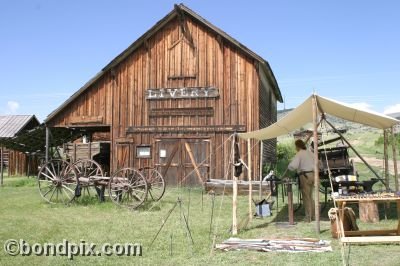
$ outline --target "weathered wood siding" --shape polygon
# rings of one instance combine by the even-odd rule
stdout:
[[[7,169],[9,177],[10,176],[25,176],[29,174],[31,176],[35,176],[38,172],[38,170],[39,160],[37,156],[31,156],[30,160],[26,154],[25,153],[13,150],[9,150],[8,153],[8,164]]]
[[[277,120],[277,103],[276,98],[270,87],[260,84],[259,89],[259,110],[260,110],[259,114],[260,128],[264,128],[276,122]],[[263,165],[267,165],[269,166],[276,163],[276,144],[277,142],[275,138],[271,140],[263,140]]]

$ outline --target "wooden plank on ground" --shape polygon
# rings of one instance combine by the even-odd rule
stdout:
[[[397,234],[397,230],[395,229],[388,229],[386,230],[374,230],[356,231],[345,231],[345,236],[382,236],[391,235],[395,235]]]
[[[341,240],[342,243],[352,243],[356,244],[373,243],[400,243],[400,236],[369,236],[367,237],[342,237]]]

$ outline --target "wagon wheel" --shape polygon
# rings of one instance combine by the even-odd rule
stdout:
[[[101,190],[103,194],[104,193],[104,189],[102,185],[97,185],[95,181],[91,180],[91,177],[103,177],[104,175],[102,168],[96,161],[89,159],[82,159],[75,162],[74,165],[78,175],[79,184],[82,190],[82,193],[87,195],[90,196],[90,187],[94,187],[95,188],[98,195]],[[103,195],[99,195],[100,199]]]
[[[114,173],[110,179],[108,186],[109,194],[110,198],[117,204],[126,207],[134,209],[140,206],[145,200],[148,192],[148,188],[146,180],[144,176],[138,171],[132,168],[123,168]]]
[[[76,171],[72,164],[66,161],[62,160],[52,160],[42,166],[38,174],[38,183],[39,191],[41,195],[47,202],[55,204],[56,203],[62,203],[67,204],[74,200],[78,180],[78,176]]]
[[[151,167],[146,167],[139,169],[139,170],[145,178],[147,182],[148,188],[148,196],[150,196],[150,199],[156,201],[160,200],[163,196],[165,191],[165,181],[163,177],[160,172],[156,169]]]

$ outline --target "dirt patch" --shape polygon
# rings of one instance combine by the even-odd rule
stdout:
[[[383,159],[380,159],[372,157],[363,157],[367,163],[374,167],[376,167],[382,169],[384,168],[384,163]],[[393,175],[394,175],[394,167],[393,160],[389,160],[389,173]],[[361,163],[363,163],[360,158],[356,157],[352,158],[351,158],[354,162]],[[400,166],[400,161],[397,161],[397,164],[399,168]]]

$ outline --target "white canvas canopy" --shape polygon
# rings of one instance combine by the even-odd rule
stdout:
[[[274,138],[287,134],[313,121],[313,103],[312,98],[315,97],[319,112],[332,115],[342,119],[362,124],[380,129],[388,129],[397,124],[400,123],[400,121],[388,116],[375,112],[358,109],[348,104],[342,103],[331,99],[316,95],[312,95],[304,101],[304,102],[281,119],[275,123],[265,128],[255,131],[238,134],[240,138],[247,139],[255,139],[262,140]]]

